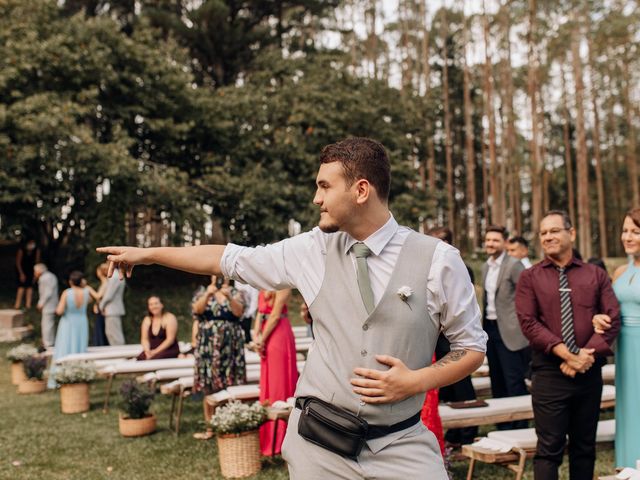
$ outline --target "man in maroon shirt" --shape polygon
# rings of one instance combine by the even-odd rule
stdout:
[[[516,311],[524,334],[529,340],[532,350],[532,397],[536,431],[538,440],[534,464],[535,480],[554,480],[558,478],[558,468],[561,463],[568,434],[569,444],[570,480],[592,479],[594,473],[596,432],[599,415],[602,387],[601,367],[605,362],[605,357],[612,354],[611,346],[620,328],[620,310],[609,279],[604,270],[581,261],[574,256],[572,249],[576,233],[565,211],[550,211],[541,220],[539,233],[545,259],[521,274],[516,290]],[[594,333],[592,323],[594,316],[610,320],[612,327],[603,334]]]

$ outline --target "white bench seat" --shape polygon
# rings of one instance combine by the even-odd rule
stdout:
[[[444,428],[460,428],[470,426],[477,426],[517,420],[527,420],[533,418],[533,413],[531,395],[525,395],[513,397],[492,399],[487,399],[488,407],[479,407],[455,409],[443,404],[439,405],[439,411],[442,422]],[[602,395],[602,408],[612,407],[615,403],[615,387],[611,385],[604,385]]]

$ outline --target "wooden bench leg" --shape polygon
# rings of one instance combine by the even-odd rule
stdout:
[[[472,480],[474,468],[475,466],[475,460],[474,458],[470,458],[469,462],[469,466],[467,476],[467,480]]]
[[[185,393],[181,388],[180,397],[178,403],[177,416],[175,425],[176,425],[175,431],[175,435],[179,435],[180,426],[182,411],[183,411],[184,399],[186,395],[186,391]]]
[[[106,395],[105,396],[105,401],[103,407],[103,413],[107,413],[109,410],[109,401],[110,393],[113,381],[115,375],[114,374],[110,374],[108,379]]]
[[[518,449],[519,456],[520,456],[517,469],[516,472],[516,479],[514,480],[520,480],[522,479],[524,474],[527,455],[526,451],[522,449]]]
[[[172,400],[170,413],[169,426],[170,430],[174,430],[173,426],[174,424],[174,418],[176,403],[176,394],[172,392]]]

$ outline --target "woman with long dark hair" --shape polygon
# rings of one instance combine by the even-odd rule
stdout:
[[[164,311],[164,306],[159,297],[154,295],[149,297],[147,301],[148,314],[145,316],[141,325],[141,343],[143,347],[143,352],[138,356],[138,360],[145,360],[169,358],[177,358],[180,353],[177,337],[178,323],[176,317],[171,313]]]

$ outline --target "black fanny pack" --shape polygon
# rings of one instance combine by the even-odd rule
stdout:
[[[360,453],[366,440],[377,438],[408,428],[420,420],[420,412],[405,420],[389,426],[370,426],[367,421],[346,410],[314,397],[301,397],[296,399],[296,407],[302,411],[298,424],[298,434],[308,441],[342,456],[355,459]]]

